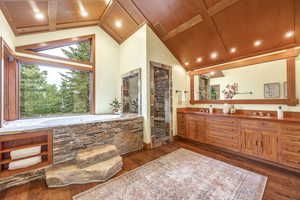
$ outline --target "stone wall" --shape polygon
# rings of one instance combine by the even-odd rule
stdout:
[[[53,131],[53,156],[55,164],[75,159],[76,154],[79,150],[87,148],[104,144],[111,144],[115,145],[118,149],[120,154],[124,154],[142,149],[143,147],[143,118],[141,117],[131,119],[124,119],[112,121],[103,122],[86,124],[75,126],[56,128]]]
[[[143,147],[143,117],[134,117],[132,118],[126,118],[110,121],[67,126],[65,127],[53,128],[53,160],[54,164],[60,163],[74,159],[77,151],[94,146],[105,144],[114,144],[118,149],[120,154],[124,154],[142,149]],[[38,179],[44,178],[45,174],[44,169],[39,169],[5,178],[0,179],[0,191],[13,186],[20,185]]]
[[[153,120],[151,128],[152,142],[153,146],[159,146],[163,141],[171,139],[170,138],[171,133],[170,126],[171,121],[170,114],[172,108],[170,92],[172,91],[172,86],[170,83],[171,78],[169,69],[166,69],[162,67],[153,67],[153,91],[152,95],[153,101],[153,105],[151,108],[151,115]]]

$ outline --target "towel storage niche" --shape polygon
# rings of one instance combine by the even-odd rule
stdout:
[[[39,132],[24,133],[20,133],[5,135],[1,135],[0,138],[0,178],[2,178],[28,171],[46,166],[52,164],[52,131],[41,131]],[[41,157],[41,162],[34,164],[30,166],[18,169],[13,170],[9,170],[9,164],[18,161],[27,160],[35,157]],[[33,147],[39,147],[40,145],[41,151],[37,153],[23,156],[20,158],[13,159],[11,156],[11,152],[24,149],[24,151]]]

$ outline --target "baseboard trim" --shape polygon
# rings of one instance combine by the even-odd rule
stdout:
[[[143,145],[143,149],[146,150],[151,150],[152,148],[152,144],[150,143],[144,143]]]

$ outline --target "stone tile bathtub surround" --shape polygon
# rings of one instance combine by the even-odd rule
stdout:
[[[74,160],[77,152],[90,147],[106,144],[114,144],[118,149],[120,155],[124,154],[142,149],[143,147],[143,117],[125,117],[108,121],[97,122],[84,124],[64,126],[54,128],[50,128],[47,130],[53,130],[53,160],[54,164],[62,163],[67,161]],[[0,191],[13,186],[24,184],[36,179],[44,178],[45,174],[44,169],[39,169],[9,177],[0,179]],[[0,134],[14,134],[15,132],[6,132]],[[30,132],[35,132],[38,130],[31,130]]]
[[[124,154],[142,149],[143,147],[143,117],[138,117],[133,119],[127,119],[102,122],[96,123],[84,124],[77,126],[72,126],[57,128],[53,128],[53,156],[54,164],[60,163],[72,160],[74,160],[78,151],[92,147],[101,145],[106,144],[112,144],[116,146],[120,154]]]

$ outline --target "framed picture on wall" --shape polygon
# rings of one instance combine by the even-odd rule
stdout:
[[[264,85],[264,98],[280,98],[280,83],[267,83],[265,84]]]

